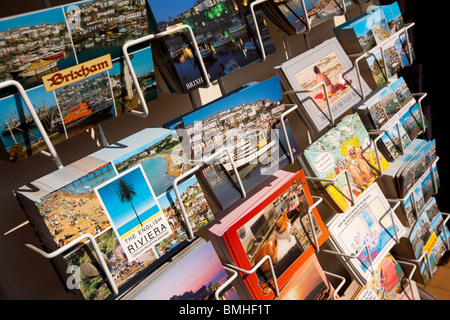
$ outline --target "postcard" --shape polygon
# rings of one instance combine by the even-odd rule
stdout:
[[[384,5],[379,7],[383,10],[383,13],[391,33],[392,34],[393,34],[401,29],[405,26],[401,11],[400,10],[398,3],[395,1],[389,5]]]
[[[180,25],[186,24],[190,26],[195,36],[204,63],[211,81],[216,80],[261,59],[261,55],[258,42],[254,28],[255,23],[246,7],[248,1],[230,1],[212,2],[207,5],[193,0],[172,0],[168,2],[163,2],[156,0],[147,0],[149,7],[149,24],[153,33],[163,32]],[[171,72],[175,69],[179,81],[184,92],[189,92],[203,85],[204,80],[196,57],[193,45],[185,32],[179,32],[164,38],[167,53],[165,59],[174,64],[174,68],[170,68]],[[275,52],[275,47],[263,18],[261,10],[254,10],[257,18],[265,53],[269,55]]]
[[[345,170],[349,171],[350,187],[347,183],[346,175],[342,174],[335,182],[320,182],[328,195],[330,196],[340,210],[346,211],[351,202],[352,192],[355,198],[361,195],[366,188],[374,182],[381,173],[379,167],[385,169],[390,165],[381,153],[377,159],[375,147],[357,112],[353,114],[346,116],[334,127],[304,150],[304,155],[308,164],[318,178],[329,179],[333,179]]]
[[[286,282],[292,275],[314,252],[314,234],[316,235],[319,245],[328,238],[328,233],[319,215],[313,210],[311,220],[309,219],[308,210],[312,203],[312,199],[302,170],[284,184],[277,187],[273,193],[262,199],[225,233],[238,266],[248,269],[257,264],[268,254],[273,264],[275,274],[278,280],[278,286],[283,287]],[[260,267],[261,271],[247,280],[250,288],[259,299],[269,299],[273,293],[273,285],[269,281],[272,277],[268,262],[266,260]]]
[[[2,58],[0,62],[0,79],[9,80],[7,79],[16,80],[26,89],[42,84],[41,76],[75,65],[77,62],[74,51],[64,13],[61,7],[43,10],[7,18],[0,20],[0,38],[5,40],[0,45],[2,53]]]
[[[64,120],[64,127],[66,134],[69,138],[98,123],[116,116],[115,113],[114,101],[108,73],[106,71],[97,75],[64,87],[60,89],[55,90],[55,94],[61,114]],[[79,94],[72,94],[75,92]]]
[[[303,111],[304,115],[304,119],[315,131],[320,131],[331,124],[330,112],[325,95],[323,87],[319,84],[324,83],[325,85],[334,120],[355,104],[361,101],[360,89],[367,93],[370,91],[363,79],[360,87],[357,76],[352,64],[336,39],[332,38],[298,56],[286,61],[276,68],[285,89],[298,91],[305,90],[313,90],[306,93],[297,93],[292,96]]]
[[[114,1],[106,3],[102,0],[87,0],[89,1],[76,2],[63,7],[64,12],[72,41],[76,52],[77,59],[77,63],[82,63],[91,60],[108,53],[111,54],[111,59],[114,60],[121,56],[123,44],[127,41],[141,37],[148,34],[148,27],[145,0],[138,0],[124,3]]]
[[[115,284],[120,292],[145,272],[158,258],[154,250],[150,249],[133,261],[128,261],[124,256],[121,244],[117,239],[114,229],[110,227],[97,236],[96,241],[108,267]],[[64,258],[69,270],[75,271],[72,277],[71,285],[79,289],[86,300],[105,300],[113,297],[113,293],[107,281],[98,266],[100,265],[92,244],[90,242],[79,247],[74,251],[64,256]]]
[[[228,276],[220,260],[211,243],[201,240],[198,244],[195,243],[193,248],[187,246],[186,250],[169,263],[164,265],[152,275],[127,294],[123,299],[130,300],[209,300],[214,299],[215,292],[228,280]],[[220,295],[220,300],[240,300],[233,286]]]
[[[88,233],[94,235],[98,235],[110,227],[110,222],[95,194],[94,188],[104,182],[116,176],[116,172],[112,164],[108,163],[82,176],[68,184],[52,192],[38,200],[36,204],[40,214],[53,238],[55,243],[60,247],[79,237],[80,235]]]
[[[171,234],[172,230],[157,201],[153,191],[145,175],[141,165],[139,165],[121,173],[115,177],[94,188],[96,194],[101,203],[102,207],[107,215],[129,261],[133,261],[141,255],[153,247]]]
[[[196,177],[194,176],[180,184],[178,188],[182,201],[181,205],[183,205],[187,214],[192,231],[195,232],[210,222],[214,220],[214,216],[204,194]],[[183,218],[179,202],[173,189],[162,195],[157,198],[157,199],[174,232],[172,235],[173,239],[168,238],[171,248],[176,243],[183,241],[187,237],[186,230],[186,223]],[[155,249],[160,255],[165,249],[158,244]]]
[[[275,172],[290,163],[289,155],[286,141],[289,140],[294,159],[301,153],[286,119],[285,121],[287,137],[282,131],[280,117],[285,110],[282,97],[279,77],[276,76],[229,96],[217,100],[184,116],[182,120],[183,125],[181,129],[183,138],[183,146],[187,159],[191,161],[206,159],[216,153],[221,157],[218,161],[207,163],[207,167],[202,169],[206,182],[213,190],[214,194],[223,209],[240,197],[239,192],[234,193],[237,178],[227,154],[223,150],[224,146],[228,149],[234,158],[234,162],[246,192],[251,190]]]
[[[415,99],[413,95],[405,81],[403,77],[399,77],[397,80],[389,84],[389,86],[394,93],[395,93],[397,101],[400,103],[402,109],[405,106],[411,107],[410,106],[415,103]]]
[[[140,103],[138,95],[128,67],[123,59],[116,59],[112,65],[112,69],[108,70],[111,81],[111,85],[115,101],[116,111],[117,116],[137,108]],[[158,96],[158,92],[151,47],[147,47],[130,53],[129,55],[131,63],[143,93],[144,98],[147,103],[157,98]]]
[[[281,297],[276,299],[289,300],[333,300],[334,289],[329,282],[316,256],[317,255],[312,255],[297,271],[283,289],[281,293],[280,292]]]
[[[388,151],[392,159],[395,160],[408,145],[410,144],[411,140],[410,138],[401,124],[394,125],[394,126],[380,138],[381,140]]]
[[[374,268],[378,266],[389,251],[396,243],[396,236],[401,237],[406,231],[394,213],[391,217],[390,212],[391,207],[379,187],[376,183],[368,187],[358,199],[355,205],[348,210],[343,214],[335,216],[328,224],[328,229],[339,251],[346,254],[353,254],[360,252],[357,258],[347,261],[351,267],[359,277],[367,282],[372,274],[371,271],[371,260]],[[367,248],[370,255],[370,259],[366,250],[361,249]]]
[[[374,276],[370,278],[369,282],[358,291],[353,300],[412,300],[412,296],[411,289],[412,285],[406,277],[398,261],[388,252],[385,257],[376,270]]]
[[[289,23],[292,29],[296,33],[301,33],[306,31],[307,25],[306,19],[308,19],[311,27],[316,26],[323,22],[343,13],[344,10],[342,1],[333,0],[326,3],[320,3],[310,0],[303,1],[299,0],[282,0],[280,1],[274,1],[279,11]],[[349,0],[345,0],[345,6],[347,10],[354,5],[354,2]],[[305,4],[306,14],[304,13],[303,3]]]
[[[46,148],[43,138],[26,105],[22,98],[19,94],[15,94],[0,99],[0,126],[1,130],[0,141],[8,156],[8,160],[12,162],[19,161],[36,154]],[[53,92],[47,93],[43,85],[41,85],[25,91],[38,116],[42,124],[44,129],[52,143],[55,144],[66,139],[63,123],[55,96]]]

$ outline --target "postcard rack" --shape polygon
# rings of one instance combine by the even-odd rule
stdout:
[[[371,135],[379,135],[374,140],[375,146],[380,138],[392,128],[395,126],[398,136],[401,137],[402,135],[400,129],[400,124],[399,119],[390,118],[396,120],[392,125],[385,129],[374,130],[370,130],[367,132]],[[417,100],[417,104],[419,108],[419,113],[421,126],[421,130],[418,135],[422,134],[423,136],[426,132],[425,116],[423,115],[422,101],[427,95],[427,93],[413,93],[412,95],[416,97],[419,96],[421,97]],[[404,154],[404,150],[405,148],[404,144],[403,139],[399,139],[400,143],[399,147],[400,154]]]
[[[71,249],[77,245],[81,243],[86,243],[86,240],[90,242],[94,249],[101,266],[102,270],[105,274],[109,283],[110,289],[112,290],[113,294],[117,296],[119,292],[111,274],[100,250],[97,243],[94,238],[92,234],[84,234],[79,237],[63,246],[52,252],[48,253],[38,248],[30,243],[31,238],[25,242],[25,246],[35,252],[39,254],[45,258],[49,260],[63,254]],[[69,287],[69,283],[65,283],[69,289],[77,288],[77,283],[70,285],[73,287]]]
[[[254,7],[269,0],[256,0],[250,4],[250,9],[257,33],[258,41],[262,55],[263,59],[261,60],[266,60],[266,56],[259,29],[258,23],[256,19],[255,9]],[[309,37],[309,33],[311,32],[312,28],[311,22],[309,18],[308,14],[305,14],[305,30],[297,33],[297,35],[304,34],[305,43],[308,49],[310,49],[311,45]],[[344,0],[342,0],[342,13],[339,15],[347,15],[347,8]],[[305,1],[301,0],[301,4],[303,12],[309,12],[306,8]],[[285,40],[285,44],[288,52],[290,52],[290,50],[287,42]],[[361,10],[362,4],[370,1],[361,1],[359,5]],[[290,57],[290,54],[287,55]]]
[[[383,68],[385,71],[386,82],[388,82],[390,78],[383,47],[384,43],[380,43],[366,53],[362,53],[354,54],[349,55],[349,58],[355,58],[354,65],[357,75],[359,86],[361,90],[361,94],[362,98],[361,101],[365,101],[366,97],[362,87],[362,78],[360,70],[360,62],[368,57],[373,56],[375,52],[379,51],[383,62]],[[412,28],[415,24],[414,22],[407,24],[406,23],[405,27],[400,30],[390,37],[401,35],[400,34],[405,33],[406,44],[408,53],[409,64],[408,66],[412,65],[413,60],[413,56],[411,48],[411,44],[409,38],[408,32],[410,28]],[[372,10],[370,6],[368,10]]]
[[[252,16],[253,20],[255,23],[255,27],[258,39],[258,42],[261,50],[262,56],[262,60],[266,60],[266,56],[264,48],[259,30],[258,22],[257,21],[254,6],[258,5],[267,1],[268,0],[258,0],[250,3],[250,9]],[[306,44],[308,49],[311,48],[310,40],[309,35],[312,29],[311,22],[308,15],[306,14],[304,15],[306,22],[306,29],[298,34],[303,34],[305,39]],[[342,11],[341,15],[346,15],[347,11],[346,5],[344,0],[342,0]],[[305,1],[301,0],[301,4],[302,6],[303,12],[307,12]]]
[[[14,80],[7,80],[0,83],[0,90],[9,87],[15,87],[24,101],[27,108],[41,135],[49,151],[50,152],[41,151],[42,154],[52,158],[59,170],[63,165],[58,155],[37,114],[31,102],[22,85],[18,82]]]

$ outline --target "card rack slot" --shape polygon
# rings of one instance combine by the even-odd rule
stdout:
[[[329,277],[338,279],[340,281],[339,285],[334,288],[333,299],[334,300],[339,300],[339,298],[338,293],[345,283],[346,281],[347,280],[343,277],[327,271],[324,271],[324,273],[327,277],[327,280]]]
[[[115,283],[101,252],[95,239],[92,234],[84,234],[79,237],[54,251],[50,253],[44,251],[31,244],[29,240],[25,241],[25,246],[35,252],[47,259],[52,259],[58,256],[63,254],[77,245],[88,240],[92,245],[94,249],[98,259],[100,263],[101,268],[106,276],[109,283],[110,288],[116,297],[119,293],[118,289]]]
[[[136,116],[143,117],[148,117],[149,111],[138,80],[134,69],[130,59],[128,51],[130,47],[149,41],[160,38],[165,37],[172,34],[186,29],[188,30],[188,34],[194,46],[195,52],[197,56],[200,68],[203,78],[205,84],[205,88],[209,88],[211,84],[208,75],[207,71],[196,40],[192,28],[188,25],[184,24],[166,31],[155,34],[151,34],[140,38],[128,41],[123,45],[122,50],[123,56],[132,78],[133,84],[135,85],[139,99],[142,110],[130,110],[129,113]]]
[[[273,278],[274,288],[275,297],[279,297],[280,295],[277,280],[277,278],[274,270],[273,263],[269,255],[266,255],[255,265],[249,270],[244,269],[236,266],[232,264],[226,264],[225,266],[235,271],[243,273],[247,275],[250,275],[256,272],[259,267],[268,260],[270,267],[270,271],[272,275]]]
[[[41,151],[41,154],[52,158],[59,170],[63,165],[55,149],[38,116],[29,98],[22,85],[18,82],[14,80],[7,80],[0,83],[0,90],[9,87],[14,87],[17,89],[25,104],[43,139],[49,151]]]

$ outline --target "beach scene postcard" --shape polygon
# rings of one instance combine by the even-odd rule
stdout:
[[[175,131],[169,131],[164,133],[157,138],[150,141],[143,140],[141,145],[132,151],[121,156],[113,160],[113,163],[119,173],[124,171],[138,164],[142,166],[144,172],[157,198],[158,197],[173,188],[173,181],[184,172],[188,171],[190,166],[186,164],[181,143]]]
[[[95,188],[95,192],[111,222],[112,226],[115,231],[127,257],[131,261],[135,260],[141,255],[150,249],[172,233],[172,230],[157,201],[153,191],[145,175],[141,164],[121,173],[103,184]]]
[[[0,79],[9,80],[16,80],[26,89],[42,84],[42,76],[46,74],[72,66],[77,63],[63,10],[59,6],[57,8],[39,11],[7,18],[0,20]]]
[[[94,191],[95,187],[116,176],[116,172],[111,163],[107,163],[89,172],[79,178],[41,198],[36,204],[41,215],[50,233],[53,235],[55,243],[62,246],[77,238],[81,235],[89,233],[96,236],[110,227],[110,223]]]

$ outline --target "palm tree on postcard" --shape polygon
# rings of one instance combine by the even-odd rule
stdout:
[[[126,202],[130,204],[138,220],[140,225],[142,226],[142,223],[139,217],[138,213],[137,213],[132,201],[136,195],[136,191],[132,183],[123,179],[119,179],[118,184],[116,188],[116,194],[118,197],[121,203],[125,203]]]

